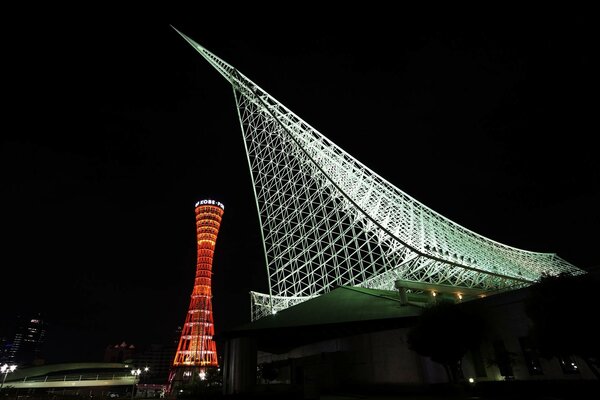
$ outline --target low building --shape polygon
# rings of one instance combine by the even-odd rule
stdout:
[[[463,359],[463,370],[465,377],[477,381],[565,379],[594,379],[594,375],[578,357],[545,360],[538,356],[529,335],[531,324],[525,312],[524,301],[528,294],[527,288],[500,293],[483,297],[475,292],[467,296],[454,297],[451,288],[446,292],[439,290],[435,299],[426,292],[418,294],[351,287],[338,287],[331,292],[221,334],[220,338],[224,343],[224,394],[248,393],[256,390],[256,383],[267,383],[299,388],[306,394],[330,391],[354,385],[421,385],[447,382],[447,376],[443,367],[409,349],[406,340],[409,329],[415,324],[423,310],[433,301],[460,301],[460,307],[477,307],[490,328],[485,340],[477,350],[469,352]],[[457,326],[440,327],[440,335],[446,329],[461,329]],[[257,369],[262,376],[257,376]]]

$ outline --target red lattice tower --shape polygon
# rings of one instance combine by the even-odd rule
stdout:
[[[195,281],[188,312],[185,321],[172,367],[177,369],[184,367],[218,367],[216,344],[213,339],[214,331],[214,325],[212,311],[212,300],[211,281],[213,257],[216,241],[224,211],[224,207],[222,203],[212,200],[202,200],[197,202],[195,207],[197,240],[197,264]]]

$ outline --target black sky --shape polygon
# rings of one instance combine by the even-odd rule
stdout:
[[[582,268],[599,266],[595,233],[600,223],[600,167],[593,110],[596,74],[589,60],[596,49],[589,10],[541,10],[443,11],[342,10],[326,13],[306,9],[283,23],[284,11],[268,18],[246,12],[200,11],[115,15],[87,10],[77,18],[27,18],[5,34],[4,126],[0,154],[2,177],[2,285],[3,309],[0,323],[8,325],[15,313],[43,311],[49,323],[48,361],[83,360],[101,356],[104,346],[124,341],[140,344],[166,342],[185,317],[195,270],[194,202],[211,197],[226,205],[216,251],[213,284],[216,332],[249,321],[249,290],[264,291],[267,284],[254,199],[231,86],[170,28],[171,24],[231,64],[322,133],[397,187],[459,224],[495,240],[527,250],[553,252]]]

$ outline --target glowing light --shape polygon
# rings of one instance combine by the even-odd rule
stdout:
[[[14,372],[17,367],[16,365],[11,365],[5,364],[0,367],[0,373],[5,373]]]
[[[223,209],[224,211],[224,205],[220,202],[214,200],[206,199],[204,200],[199,201],[194,205],[197,207],[200,205],[216,205]]]
[[[203,369],[199,374],[199,376],[201,380],[205,380],[206,378],[206,373]]]
[[[475,379],[471,377],[471,378],[468,379],[469,383],[474,383],[475,381]]]
[[[9,373],[14,372],[17,367],[16,365],[9,365],[5,363],[5,364],[0,367],[0,371],[3,375],[4,374],[2,381],[0,383],[0,391],[4,385],[6,379]]]

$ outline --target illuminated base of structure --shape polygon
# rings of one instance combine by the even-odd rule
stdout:
[[[172,367],[169,376],[169,392],[175,393],[183,387],[209,380],[215,380],[215,377],[220,374],[220,368],[216,366],[180,366],[176,367]]]

